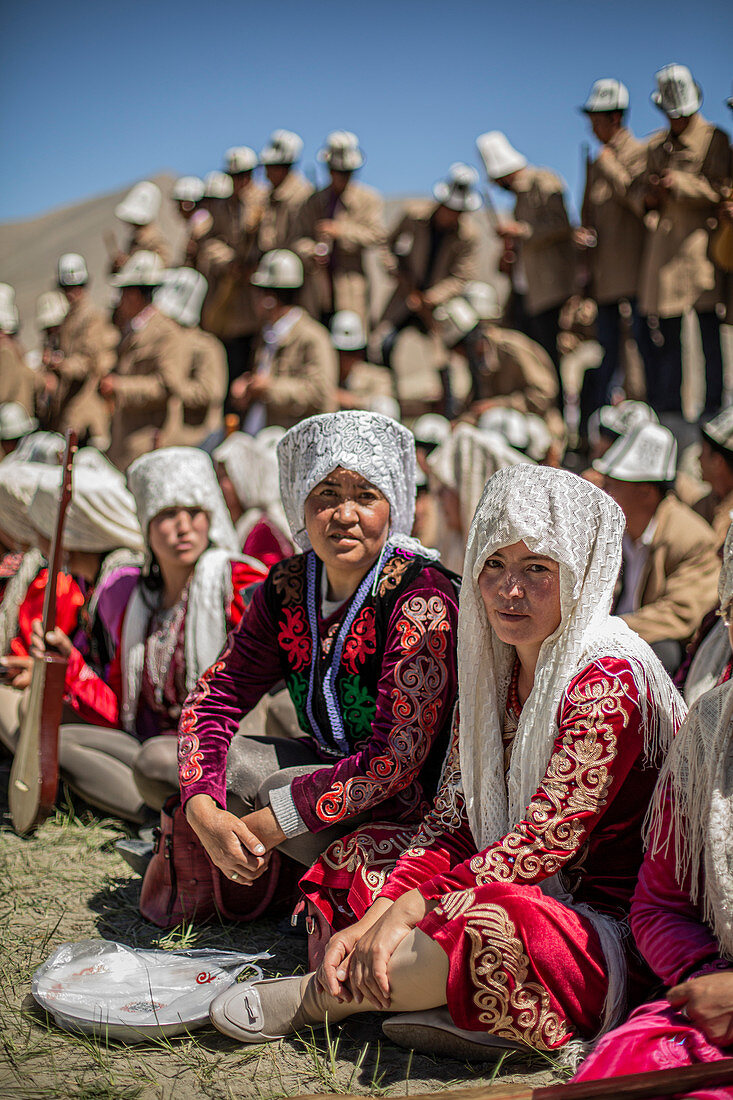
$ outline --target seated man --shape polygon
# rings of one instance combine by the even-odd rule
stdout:
[[[386,369],[366,362],[366,333],[359,314],[350,310],[342,310],[334,314],[330,326],[332,344],[337,351],[339,362],[339,382],[336,396],[338,409],[362,409],[378,412],[400,419],[399,408],[396,404],[393,393],[392,377]]]
[[[701,427],[701,446],[700,465],[704,480],[710,484],[712,490],[694,505],[694,510],[712,525],[718,546],[722,546],[730,523],[733,506],[733,409],[728,408]]]
[[[620,505],[626,518],[620,586],[616,593],[615,610],[652,648],[671,674],[681,663],[685,646],[715,601],[719,566],[714,535],[709,526],[671,492],[675,477],[677,450],[676,441],[670,432],[659,424],[641,423],[616,442],[593,466],[604,478],[604,488]]]

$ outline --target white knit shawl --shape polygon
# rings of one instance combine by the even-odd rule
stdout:
[[[547,767],[558,731],[558,709],[571,680],[592,661],[608,656],[628,660],[639,694],[648,759],[656,759],[665,751],[686,708],[652,650],[621,620],[610,615],[614,585],[621,561],[621,541],[625,523],[621,510],[607,494],[574,474],[550,468],[519,465],[498,471],[489,481],[477,509],[468,539],[459,610],[458,647],[461,773],[469,823],[479,851],[498,840],[522,819]],[[562,620],[557,630],[541,646],[532,692],[523,707],[506,780],[503,767],[502,726],[515,649],[500,641],[489,625],[477,582],[489,554],[520,541],[559,563]],[[578,906],[592,921],[601,939],[611,979],[602,1030],[614,1025],[623,1008],[625,966],[619,925],[584,906]],[[556,876],[541,884],[544,891],[569,905],[573,903]]]

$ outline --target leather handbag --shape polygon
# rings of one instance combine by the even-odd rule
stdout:
[[[267,870],[249,886],[232,882],[214,865],[186,818],[179,801],[168,802],[161,812],[160,826],[155,830],[153,856],[143,879],[140,900],[140,912],[143,917],[160,927],[168,929],[185,922],[202,923],[215,917],[234,921],[249,922],[267,913],[273,915],[292,902],[296,884],[302,869],[277,851],[273,851]]]

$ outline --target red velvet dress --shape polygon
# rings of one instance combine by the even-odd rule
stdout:
[[[48,574],[48,569],[43,567],[29,586],[18,612],[18,635],[10,642],[10,652],[17,656],[28,656],[30,651],[31,629],[33,621],[42,618]],[[85,602],[85,597],[75,579],[62,571],[58,576],[57,585],[56,626],[69,636],[73,636],[77,628],[79,614]]]
[[[645,765],[643,729],[637,690],[627,662],[607,657],[585,668],[568,686],[558,712],[558,731],[546,773],[524,816],[505,836],[478,853],[461,797],[450,796],[459,768],[458,719],[442,785],[432,810],[416,832],[386,824],[361,830],[333,844],[301,881],[301,887],[338,929],[361,917],[377,895],[394,899],[414,887],[427,899],[439,899],[439,905],[418,925],[449,955],[448,1008],[456,1025],[467,1030],[486,1031],[542,1049],[558,1048],[576,1034],[588,1039],[599,1031],[607,989],[607,967],[598,936],[587,916],[542,893],[541,882],[557,873],[574,900],[625,923],[643,854],[641,829],[657,776],[656,768]],[[649,975],[628,946],[629,996],[638,1001]],[[507,713],[504,755],[509,757],[517,716]]]

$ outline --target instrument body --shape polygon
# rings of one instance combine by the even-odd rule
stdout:
[[[58,783],[58,733],[61,720],[67,659],[47,650],[43,657],[34,659],[31,683],[28,692],[28,705],[22,720],[18,742],[10,776],[9,803],[13,826],[18,833],[26,835],[42,824],[53,810]],[[72,461],[77,448],[77,435],[70,430],[67,435],[59,509],[51,547],[43,613],[43,636],[55,629],[58,574],[61,568],[63,527],[72,489]]]

